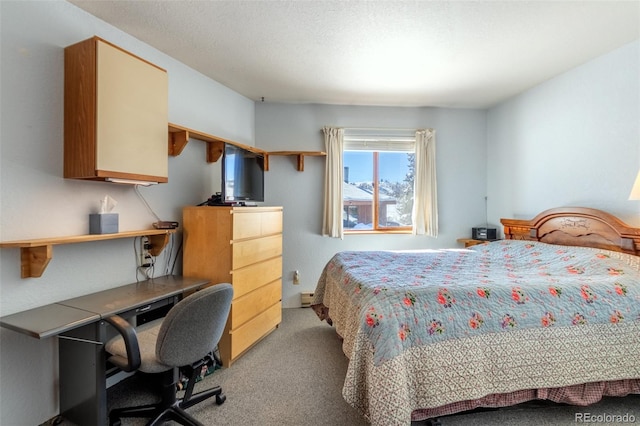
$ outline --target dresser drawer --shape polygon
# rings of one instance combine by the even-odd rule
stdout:
[[[259,237],[261,236],[261,227],[260,214],[243,213],[239,212],[233,212],[232,237],[235,240]]]
[[[236,240],[258,237],[275,234],[282,233],[282,222],[283,218],[282,211],[277,211],[247,212],[233,211],[233,239]]]
[[[274,258],[232,271],[232,282],[234,289],[234,299],[237,299],[250,292],[264,285],[282,277],[282,257],[280,256]]]
[[[230,315],[231,319],[232,329],[238,328],[245,323],[269,308],[272,305],[281,301],[282,293],[282,283],[280,279],[261,287],[244,296],[233,301]]]
[[[282,255],[282,234],[270,236],[261,238],[242,241],[232,243],[232,269],[234,270]]]
[[[261,235],[269,235],[279,233],[281,234],[283,230],[283,211],[274,211],[272,212],[265,212],[261,214]]]
[[[231,331],[231,360],[236,358],[253,344],[281,322],[282,312],[281,304],[279,301],[261,314],[246,323],[239,328]]]

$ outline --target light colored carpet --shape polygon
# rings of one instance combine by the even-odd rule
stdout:
[[[347,366],[347,360],[341,350],[341,344],[333,328],[325,323],[319,321],[311,309],[283,309],[283,322],[276,330],[252,348],[229,368],[217,370],[196,385],[196,390],[220,385],[228,399],[219,407],[213,398],[191,408],[187,411],[206,425],[332,425],[364,425],[369,424],[341,397],[341,389]],[[112,387],[109,391],[109,408],[155,402],[147,387],[136,376]],[[122,425],[144,425],[145,421],[130,419],[122,419]]]
[[[356,426],[369,424],[342,399],[341,390],[347,367],[347,360],[341,349],[341,344],[333,328],[318,319],[310,308],[283,309],[283,321],[279,328],[257,344],[229,368],[219,369],[197,384],[196,390],[220,385],[228,399],[220,407],[211,399],[189,409],[189,413],[206,425],[260,426],[309,425]],[[589,413],[593,416],[602,415],[633,415],[636,424],[640,424],[640,395],[632,395],[624,398],[607,398],[599,403],[588,407],[566,406],[543,401],[533,402],[498,410],[456,415],[440,418],[442,426],[508,425],[513,426],[546,425],[576,425],[576,413]],[[156,402],[153,393],[143,380],[134,376],[110,388],[108,392],[110,408]],[[122,425],[144,425],[147,420],[137,419],[122,419]],[[599,424],[623,424],[612,422],[600,422]],[[428,423],[413,423],[416,426]]]

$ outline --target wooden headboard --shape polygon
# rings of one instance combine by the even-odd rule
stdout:
[[[611,214],[596,209],[577,207],[563,207],[546,210],[530,220],[508,219],[501,219],[506,239],[514,239],[538,241],[553,244],[593,247],[640,255],[640,228],[632,228]]]

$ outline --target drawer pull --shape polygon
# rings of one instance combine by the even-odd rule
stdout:
[[[151,309],[151,305],[146,305],[148,306],[141,307],[136,309],[136,311],[137,313],[144,312],[150,309]]]

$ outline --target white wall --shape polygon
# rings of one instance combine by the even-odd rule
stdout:
[[[68,3],[60,1],[46,2],[0,1],[1,49],[0,202],[0,237],[1,241],[82,234],[88,233],[88,214],[95,210],[100,199],[107,194],[117,199],[121,230],[148,229],[155,220],[135,194],[132,188],[98,182],[86,182],[63,179],[63,47],[96,35],[168,70],[169,80],[169,120],[174,123],[250,145],[254,145],[254,102],[209,79],[167,56]],[[132,238],[110,241],[54,246],[52,260],[41,278],[21,279],[19,249],[0,249],[0,316],[136,281]],[[39,424],[58,414],[57,377],[57,346],[54,339],[38,340],[0,328],[0,425]],[[191,140],[180,157],[169,157],[169,183],[140,190],[161,219],[181,221],[181,206],[197,204],[219,190],[219,165],[206,164],[204,143]],[[165,256],[160,256],[159,264],[164,265]],[[163,276],[163,266],[155,274]],[[181,273],[179,261],[176,273]]]
[[[489,217],[495,222],[501,217],[531,218],[547,208],[563,206],[578,206],[598,208],[615,215],[634,226],[640,225],[640,202],[627,200],[640,164],[640,41],[636,41],[563,74],[489,110],[487,123],[488,159],[487,172],[489,201]]]
[[[295,157],[270,157],[270,170],[267,174],[265,184],[266,204],[284,206],[284,250],[283,307],[296,307],[300,305],[299,292],[313,291],[324,265],[336,252],[344,250],[404,249],[457,247],[456,238],[470,237],[471,227],[485,224],[485,165],[486,161],[485,112],[478,110],[317,105],[294,105],[258,103],[256,107],[256,145],[268,151],[291,150],[325,151],[321,128],[326,125],[341,127],[418,128],[432,127],[436,130],[436,153],[439,205],[439,235],[437,239],[423,236],[401,235],[348,235],[342,240],[321,236],[325,157],[305,157],[305,170],[299,173],[295,166]],[[300,270],[301,285],[293,285],[293,270]]]

